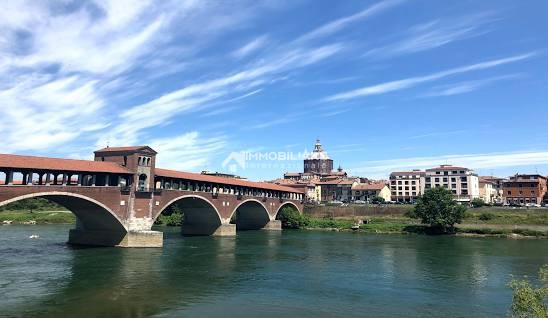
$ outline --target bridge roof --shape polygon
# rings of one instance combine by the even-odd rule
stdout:
[[[302,193],[295,188],[280,186],[272,183],[262,182],[257,182],[240,179],[214,176],[208,175],[204,175],[197,173],[183,172],[171,170],[156,168],[155,173],[156,176],[174,178],[197,181],[228,185],[237,186],[257,188],[261,189],[297,193]]]
[[[131,174],[133,173],[116,163],[112,162],[66,159],[17,155],[7,154],[0,154],[0,168],[10,168],[30,170],[70,171],[79,172],[99,172],[108,173]]]

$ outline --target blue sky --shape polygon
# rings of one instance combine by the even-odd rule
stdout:
[[[159,166],[192,171],[226,171],[221,162],[233,151],[278,152],[312,150],[314,140],[319,137],[331,157],[351,174],[383,179],[392,170],[429,167],[445,163],[469,166],[481,174],[506,176],[518,172],[548,173],[548,2],[543,0],[517,1],[494,0],[452,1],[418,0],[354,1],[113,1],[5,1],[0,4],[0,152],[90,159],[93,150],[106,146],[148,144],[159,152]],[[281,176],[285,170],[302,170],[301,161],[262,162],[237,172],[252,179],[271,179]]]

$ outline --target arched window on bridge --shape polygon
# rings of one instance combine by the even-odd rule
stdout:
[[[147,175],[145,174],[141,174],[140,176],[139,174],[138,186],[138,190],[144,191],[145,189],[146,191],[146,187]]]

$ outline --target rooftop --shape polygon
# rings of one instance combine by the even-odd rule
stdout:
[[[387,185],[383,182],[378,182],[376,183],[372,183],[358,184],[353,186],[352,189],[353,190],[381,190]]]
[[[151,151],[156,154],[156,153],[158,153],[148,146],[135,146],[115,147],[110,147],[108,146],[106,147],[95,151],[95,153],[114,152],[135,152],[145,150],[147,150]]]
[[[170,170],[166,169],[156,168],[155,171],[155,175],[161,177],[165,177],[183,179],[187,180],[198,181],[221,184],[236,186],[257,188],[276,191],[291,192],[301,192],[294,189],[295,188],[286,187],[274,184],[273,183],[249,181],[244,179],[229,178],[209,175],[205,175],[197,173],[185,172]]]
[[[55,171],[93,172],[113,173],[128,174],[132,174],[132,172],[116,163],[112,162],[67,159],[29,156],[5,154],[0,154],[0,168],[16,168],[28,170]]]

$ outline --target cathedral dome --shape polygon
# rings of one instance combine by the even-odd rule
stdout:
[[[320,140],[318,139],[315,144],[313,152],[311,153],[307,159],[308,160],[328,160],[330,159],[326,151],[323,150],[322,145],[320,142]]]

